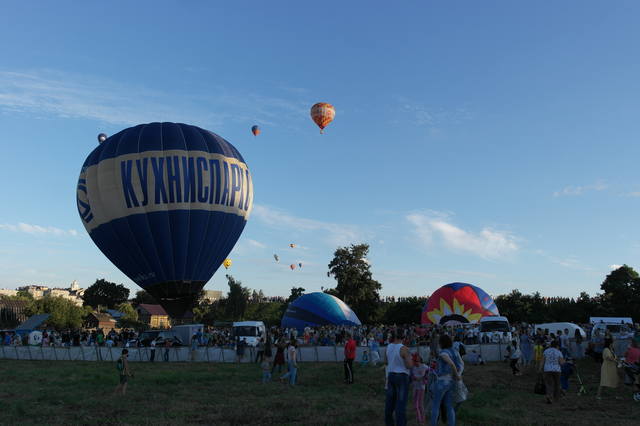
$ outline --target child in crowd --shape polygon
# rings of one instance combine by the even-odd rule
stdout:
[[[369,354],[367,349],[366,348],[363,352],[361,362],[361,366],[363,366],[368,365],[369,361]]]
[[[413,366],[411,369],[411,382],[413,386],[413,399],[416,412],[416,417],[419,424],[425,424],[424,404],[425,383],[429,369],[429,367],[423,363],[421,358],[417,352],[412,355],[413,362]]]
[[[266,353],[263,357],[261,364],[260,364],[262,372],[262,384],[270,382],[272,377],[271,375],[272,361],[272,356],[270,355],[266,355]]]
[[[560,383],[563,396],[569,388],[569,377],[573,374],[574,370],[574,364],[572,358],[567,358],[566,362],[563,364],[561,366]]]

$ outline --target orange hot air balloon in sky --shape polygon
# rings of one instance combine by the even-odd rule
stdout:
[[[296,266],[295,264],[291,264],[290,267],[291,270],[293,270],[297,267]]]
[[[255,136],[259,135],[261,131],[259,127],[260,126],[255,125],[253,126],[252,126],[251,130],[254,136]]]
[[[323,129],[331,122],[332,122],[335,116],[335,108],[330,104],[322,102],[314,104],[311,108],[310,114],[313,121],[317,124],[320,129],[320,133],[323,133]]]

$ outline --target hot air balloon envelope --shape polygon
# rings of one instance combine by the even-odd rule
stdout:
[[[322,292],[313,292],[299,297],[294,301],[289,304],[281,322],[281,327],[286,328],[296,328],[302,331],[307,326],[313,327],[327,325],[340,325],[351,326],[362,325],[356,314],[343,301],[336,297]]]
[[[254,136],[255,136],[259,135],[261,131],[259,127],[257,125],[253,125],[255,126],[252,126],[251,130]]]
[[[296,266],[295,264],[291,264],[290,267],[291,270],[293,270],[297,267]]]
[[[227,269],[232,266],[232,260],[229,258],[228,258],[223,261],[223,266]]]
[[[331,122],[332,122],[335,116],[335,108],[330,104],[322,102],[313,105],[311,109],[310,114],[312,119],[321,130],[319,131],[323,134],[323,129]]]
[[[481,318],[485,316],[499,315],[497,307],[493,299],[484,291],[478,287],[470,284],[457,282],[444,285],[434,292],[430,297],[422,313],[421,324],[452,324],[455,320],[459,323],[478,323]]]
[[[243,230],[252,208],[253,188],[250,172],[241,155],[235,147],[218,135],[192,125],[170,123],[150,123],[128,128],[108,138],[91,152],[82,167],[77,187],[77,205],[82,222],[95,244],[123,273],[156,298],[171,316],[180,317],[196,302],[199,292],[229,254]]]

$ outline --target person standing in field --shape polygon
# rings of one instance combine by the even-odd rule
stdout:
[[[451,338],[447,334],[442,334],[439,339],[439,343],[441,350],[436,360],[436,371],[437,379],[434,384],[433,389],[433,395],[431,411],[431,426],[437,426],[442,402],[444,404],[448,426],[455,426],[456,420],[453,402],[454,380],[461,380],[460,373],[462,366],[460,357],[453,351]]]
[[[346,335],[346,342],[344,348],[344,368],[345,380],[344,378],[346,384],[353,384],[354,379],[353,368],[353,362],[355,358],[356,354],[356,342],[348,332]]]
[[[271,374],[271,368],[272,368],[271,364],[272,358],[270,352],[269,354],[265,353],[260,364],[262,372],[262,384],[266,383],[271,382],[272,375]]]
[[[422,361],[418,353],[414,353],[412,357],[413,365],[411,369],[411,381],[413,389],[413,401],[416,412],[416,417],[419,424],[425,424],[424,402],[425,384],[428,368]]]
[[[150,342],[150,362],[154,362],[155,357],[155,353],[156,343],[155,339],[152,339]]]
[[[298,367],[297,362],[297,342],[295,338],[292,338],[289,346],[287,351],[288,353],[288,371],[283,375],[280,378],[281,381],[289,380],[289,385],[294,386],[296,383],[297,371]]]
[[[285,363],[285,357],[284,353],[285,349],[284,343],[282,339],[280,339],[278,343],[276,345],[276,353],[271,373],[273,374],[277,365],[278,367],[278,373],[282,372],[282,367]]]
[[[165,343],[164,344],[165,348],[164,355],[164,361],[167,362],[169,361],[169,355],[171,346],[171,342],[170,339],[165,339]]]
[[[396,425],[401,426],[406,425],[406,406],[408,398],[410,369],[412,365],[412,361],[411,356],[407,347],[403,345],[401,341],[402,337],[396,331],[392,331],[386,351],[387,365],[386,370],[387,376],[385,398],[385,425],[390,426]],[[394,420],[394,411],[395,413],[395,423]]]
[[[115,389],[114,394],[122,393],[123,397],[126,393],[128,377],[132,377],[132,374],[129,369],[128,359],[128,350],[123,348],[121,356],[116,363],[117,370],[119,371],[119,383]]]
[[[558,401],[561,395],[560,384],[561,366],[565,362],[561,352],[558,349],[558,340],[553,340],[550,347],[543,352],[542,370],[546,389],[546,402],[550,405],[554,400]]]
[[[619,383],[619,379],[617,371],[617,358],[613,349],[613,340],[610,338],[606,338],[604,344],[604,348],[602,352],[602,359],[600,384],[598,390],[596,398],[601,399],[603,387],[617,388]]]

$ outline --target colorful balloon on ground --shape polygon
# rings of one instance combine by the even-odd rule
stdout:
[[[313,105],[311,108],[310,114],[313,121],[317,124],[320,129],[320,133],[323,133],[323,129],[331,122],[332,122],[335,116],[335,108],[330,104],[322,102]]]
[[[470,284],[457,282],[444,285],[434,292],[430,297],[422,313],[421,324],[442,324],[454,322],[465,323],[477,323],[482,317],[486,316],[499,315],[498,309],[493,299],[484,291],[478,287]]]
[[[296,266],[295,264],[291,264],[290,267],[291,270],[293,270],[297,267]]]
[[[254,136],[255,136],[259,135],[261,131],[259,127],[260,126],[255,125],[251,127],[251,130]]]
[[[223,261],[223,266],[227,269],[232,266],[232,260],[229,258],[228,258]]]
[[[132,280],[152,295],[172,317],[180,317],[196,303],[200,291],[228,256],[243,230],[251,212],[253,200],[253,186],[250,172],[242,156],[233,145],[218,135],[192,125],[170,123],[150,123],[128,128],[108,138],[90,153],[82,167],[77,187],[77,204],[80,216],[89,235],[105,256]]]
[[[313,292],[299,297],[288,305],[287,309],[281,321],[281,327],[286,328],[296,328],[301,331],[307,326],[312,327],[328,325],[340,325],[351,326],[362,325],[356,314],[352,311],[350,307],[337,297],[321,292]]]

